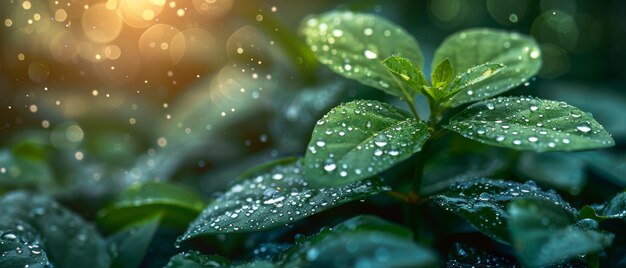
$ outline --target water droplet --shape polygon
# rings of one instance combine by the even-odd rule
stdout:
[[[584,124],[582,125],[577,126],[577,130],[583,132],[583,133],[587,133],[591,131],[591,128],[587,125]]]
[[[379,56],[376,53],[370,50],[365,50],[364,52],[364,56],[368,59],[375,59]]]
[[[336,165],[334,164],[328,164],[324,166],[324,170],[328,172],[330,172],[336,169]]]

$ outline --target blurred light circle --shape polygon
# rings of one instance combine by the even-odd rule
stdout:
[[[104,48],[104,54],[108,59],[112,60],[115,60],[119,58],[121,56],[121,52],[120,48],[116,45],[110,45]]]
[[[218,54],[216,42],[214,36],[204,29],[198,28],[192,28],[177,34],[172,41],[171,50],[170,50],[173,63],[180,63],[186,66],[201,67],[210,66],[219,55]]]
[[[63,9],[67,16],[66,20],[76,19],[82,17],[85,10],[85,6],[91,6],[93,1],[89,0],[55,0],[53,1],[49,1],[49,9],[55,11],[59,9]]]
[[[77,40],[71,31],[65,29],[55,33],[50,39],[49,44],[49,49],[50,53],[54,59],[60,62],[67,62],[77,56],[78,50],[78,42]]]
[[[33,35],[29,34],[23,30],[18,30],[10,33],[4,36],[7,38],[4,42],[3,53],[3,68],[5,67],[9,69],[17,71],[20,70],[26,70],[29,66],[27,61],[23,60],[28,56],[33,54],[36,50],[36,41]]]
[[[69,121],[60,124],[53,129],[50,135],[50,139],[52,144],[57,148],[62,149],[70,149],[75,148],[81,144],[84,139],[85,134],[82,128],[75,122]]]
[[[29,77],[33,82],[37,82],[37,83],[45,81],[49,76],[50,72],[50,69],[49,64],[43,61],[35,61],[30,64],[28,68],[28,73]]]
[[[589,15],[579,13],[575,17],[576,24],[579,30],[579,39],[574,51],[580,53],[587,52],[594,49],[599,46],[605,35],[604,29],[600,21],[593,17]]]
[[[565,74],[569,71],[570,67],[570,62],[567,51],[566,51],[560,46],[548,43],[541,43],[540,46],[542,53],[543,64],[538,76],[544,78],[548,79],[552,79],[556,78]]]
[[[55,11],[55,15],[54,17],[56,21],[61,22],[65,21],[66,20],[68,16],[66,11],[63,9],[58,9]]]
[[[156,24],[147,29],[140,37],[138,46],[141,55],[143,59],[149,62],[172,63],[170,48],[174,39],[181,31],[170,25],[164,24]]]
[[[207,17],[216,18],[221,17],[228,13],[231,9],[233,5],[233,0],[192,0],[193,5],[198,13]]]
[[[105,4],[96,4],[85,11],[82,20],[82,25],[84,33],[90,40],[101,43],[109,42],[115,39],[120,33],[122,29],[122,19],[118,11],[108,9]]]
[[[444,22],[453,20],[460,12],[461,6],[460,0],[431,0],[430,3],[430,10],[434,17],[439,20]]]
[[[565,12],[557,10],[554,10],[545,12],[535,19],[531,27],[531,34],[541,42],[548,42],[557,44],[571,52],[577,45],[579,35],[577,26],[573,17]]]
[[[516,23],[525,16],[528,6],[528,1],[524,0],[487,0],[487,9],[492,18],[493,18],[499,23],[503,25],[512,25]]]
[[[124,22],[128,25],[132,27],[139,28],[144,28],[149,26],[153,24],[156,17],[163,11],[164,7],[166,1],[162,0],[122,0],[119,5],[119,10],[121,11]]]
[[[100,61],[104,59],[105,58],[104,53],[104,49],[105,45],[101,44],[93,43],[91,41],[83,39],[79,41],[78,46],[78,53],[83,59],[94,62]]]
[[[104,48],[103,55],[107,58],[105,60],[94,62],[92,68],[100,79],[110,86],[120,86],[125,85],[133,81],[139,72],[141,67],[141,60],[139,56],[139,51],[135,48],[135,44],[129,41],[126,43],[119,43],[119,45],[111,45]]]

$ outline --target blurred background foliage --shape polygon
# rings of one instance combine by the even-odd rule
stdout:
[[[593,114],[617,140],[617,147],[603,152],[568,154],[517,154],[451,138],[453,147],[438,153],[427,166],[423,191],[434,192],[443,189],[451,182],[474,176],[505,176],[522,180],[530,178],[575,196],[585,192],[585,202],[599,202],[626,186],[626,155],[623,151],[626,138],[626,1],[526,0],[337,1],[141,0],[5,0],[0,6],[0,193],[22,188],[49,194],[90,219],[124,189],[139,182],[170,181],[185,185],[207,200],[226,187],[242,170],[281,156],[302,155],[315,121],[336,104],[356,98],[378,99],[389,98],[374,90],[341,78],[318,65],[298,34],[298,25],[307,15],[337,8],[378,14],[402,26],[418,40],[427,63],[432,60],[434,51],[445,37],[459,30],[476,27],[500,28],[532,35],[542,47],[543,66],[538,76],[512,94],[530,94],[567,102]],[[248,244],[282,236],[283,230],[247,237]],[[178,232],[161,228],[159,239],[173,239]],[[321,220],[350,210],[340,209],[316,217]],[[607,178],[585,188],[590,176]],[[407,168],[402,165],[386,174],[390,178]],[[221,247],[230,247],[240,241],[233,237]],[[424,73],[431,73],[427,64]],[[356,211],[364,210],[357,204]]]

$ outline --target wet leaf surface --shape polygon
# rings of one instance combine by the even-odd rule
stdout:
[[[317,123],[312,135],[304,161],[305,173],[312,183],[319,185],[342,185],[373,176],[408,158],[420,150],[423,144],[430,135],[429,130],[425,123],[417,121],[404,112],[388,104],[372,101],[359,100],[343,104],[333,109],[321,119]]]
[[[495,64],[503,64],[508,67],[503,69],[500,74],[482,82],[478,82],[468,86],[450,101],[453,107],[487,98],[492,97],[524,83],[537,73],[541,66],[541,53],[538,45],[533,38],[525,35],[487,28],[478,28],[458,32],[446,38],[436,51],[433,63],[433,69],[446,58],[450,60],[457,74],[465,73],[471,67],[486,63]]]
[[[35,267],[39,268],[48,267],[53,267],[49,261],[46,252],[44,251],[42,243],[36,231],[28,223],[17,220],[7,220],[3,218],[0,224],[0,267]]]
[[[431,197],[432,201],[439,206],[458,215],[467,221],[480,231],[492,238],[505,243],[510,241],[507,226],[507,221],[510,217],[507,207],[513,200],[531,197],[549,201],[554,203],[569,213],[569,217],[573,219],[579,213],[566,202],[554,191],[543,191],[532,181],[522,183],[500,180],[493,180],[481,178],[458,183],[451,185],[447,191],[439,195]]]
[[[385,67],[381,62],[388,57],[395,55],[403,57],[409,60],[420,69],[423,63],[423,59],[417,41],[402,28],[383,18],[375,15],[356,13],[348,11],[332,11],[305,19],[301,29],[310,48],[316,55],[321,63],[327,66],[335,72],[347,78],[356,80],[366,85],[377,88],[389,94],[403,98],[414,95],[415,91],[405,91],[399,86],[399,82]]]
[[[250,232],[270,229],[286,225],[331,208],[352,201],[363,199],[388,189],[379,179],[368,179],[337,187],[317,188],[311,187],[303,174],[302,159],[289,163],[278,163],[269,171],[263,171],[255,174],[246,172],[248,176],[242,179],[207,207],[195,221],[191,223],[184,235],[178,238],[180,242],[197,236],[213,234]]]
[[[523,177],[527,179],[532,179],[545,184],[556,189],[565,191],[575,195],[580,193],[586,183],[585,162],[570,153],[535,153],[527,152],[520,156],[517,168],[518,173]]]
[[[15,192],[4,195],[0,202],[0,216],[1,222],[12,221],[21,221],[31,226],[41,237],[41,244],[51,262],[58,267],[89,267],[94,268],[109,267],[111,262],[105,242],[93,226],[74,213],[63,207],[55,201],[48,197],[40,195],[34,195],[23,192]]]
[[[548,200],[542,200],[531,198],[514,200],[510,205],[508,209],[510,216],[508,221],[512,242],[522,262],[529,267],[540,267],[553,264],[582,255],[596,252],[610,245],[614,238],[613,234],[597,231],[598,222],[587,218],[576,223],[570,212]]]
[[[613,146],[615,142],[610,135],[591,115],[563,102],[552,101],[529,97],[503,97],[484,101],[472,105],[452,118],[446,128],[454,131],[467,138],[491,145],[519,150],[528,150],[540,152],[551,151],[569,151],[601,148]]]
[[[626,191],[618,194],[604,204],[587,206],[583,207],[580,212],[580,217],[593,219],[597,221],[601,221],[609,219],[626,219]]]

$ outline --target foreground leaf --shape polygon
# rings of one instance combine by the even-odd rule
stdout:
[[[456,243],[452,252],[449,252],[446,267],[451,268],[485,267],[521,267],[516,261],[509,257],[495,255],[467,245]]]
[[[92,268],[109,267],[111,262],[109,255],[106,248],[106,243],[91,224],[84,221],[81,217],[65,208],[47,196],[33,195],[22,192],[15,192],[5,195],[0,201],[0,222],[12,222],[21,221],[31,226],[41,237],[43,248],[54,265],[60,267],[88,267]]]
[[[304,161],[305,173],[310,182],[319,185],[341,185],[371,177],[408,158],[420,150],[423,144],[430,135],[429,130],[425,123],[417,121],[405,113],[390,105],[374,101],[359,100],[343,104],[333,109],[321,119],[318,122],[313,132]]]
[[[438,258],[434,252],[414,243],[410,237],[402,235],[393,230],[403,229],[403,227],[372,216],[358,216],[342,223],[331,229],[325,229],[318,234],[298,242],[281,256],[278,261],[285,267],[409,267],[438,267]]]
[[[134,223],[160,214],[164,223],[176,226],[185,226],[201,212],[205,205],[204,199],[191,190],[184,187],[169,183],[152,183],[137,184],[130,187],[110,206],[102,210],[98,214],[98,224],[103,227],[109,230],[118,230]]]
[[[580,217],[593,219],[597,221],[601,221],[609,219],[626,219],[626,192],[622,192],[613,197],[612,199],[601,205],[597,205],[587,206],[583,207],[580,212]]]
[[[47,267],[52,267],[52,265],[49,261],[46,253],[43,249],[43,246],[37,233],[31,226],[24,222],[20,221],[2,221],[0,224],[0,267],[36,267],[40,268]]]
[[[231,262],[227,259],[216,255],[204,255],[197,251],[190,251],[188,252],[181,253],[172,257],[168,263],[164,268],[195,268],[218,267],[230,267]]]
[[[575,195],[579,194],[586,182],[585,163],[580,159],[570,153],[539,153],[525,152],[519,159],[517,170],[522,177],[528,179],[533,179],[540,183],[544,183],[558,190],[563,190]]]
[[[466,30],[457,33],[445,39],[436,51],[433,61],[433,70],[435,70],[435,65],[448,58],[459,75],[474,66],[486,63],[503,64],[507,66],[500,74],[489,79],[468,86],[451,100],[451,105],[455,107],[467,103],[495,96],[525,82],[537,73],[541,66],[541,55],[539,47],[532,37],[504,31],[483,28]]]
[[[542,191],[534,182],[530,181],[522,183],[501,180],[479,179],[452,184],[447,191],[440,195],[433,196],[431,200],[441,207],[458,215],[466,220],[480,231],[490,237],[505,243],[510,241],[506,223],[509,217],[507,207],[510,202],[517,199],[531,197],[549,201],[555,203],[569,213],[572,219],[577,215],[577,211],[564,201],[559,195],[552,191]]]
[[[356,80],[366,85],[377,88],[389,94],[403,98],[413,96],[416,92],[405,90],[399,86],[399,82],[385,67],[381,62],[385,58],[394,55],[409,59],[416,67],[421,68],[423,60],[418,44],[413,37],[400,27],[378,16],[347,11],[332,11],[315,16],[312,16],[305,20],[301,31],[305,36],[306,42],[321,62],[335,72],[345,77]]]
[[[311,188],[302,173],[302,161],[299,160],[288,164],[277,163],[270,171],[251,174],[236,184],[206,208],[196,220],[191,223],[185,234],[178,238],[179,242],[198,236],[212,234],[250,232],[269,229],[295,222],[309,216],[351,201],[363,199],[387,189],[379,179],[369,179],[339,187],[319,188]]]
[[[454,131],[467,138],[491,145],[521,150],[530,150],[539,152],[550,151],[567,151],[593,149],[614,146],[614,141],[610,135],[591,115],[565,103],[528,97],[503,97],[484,101],[472,105],[452,118],[446,128]]]
[[[508,210],[510,214],[508,223],[513,244],[522,262],[531,267],[540,267],[557,263],[564,260],[599,251],[612,243],[613,235],[596,231],[598,225],[596,221],[590,219],[586,219],[576,223],[570,212],[548,200],[533,199],[518,199],[511,203]]]
[[[445,88],[452,79],[454,75],[454,68],[451,63],[449,59],[446,58],[434,68],[431,76],[432,86],[435,88],[441,88],[441,89]]]

